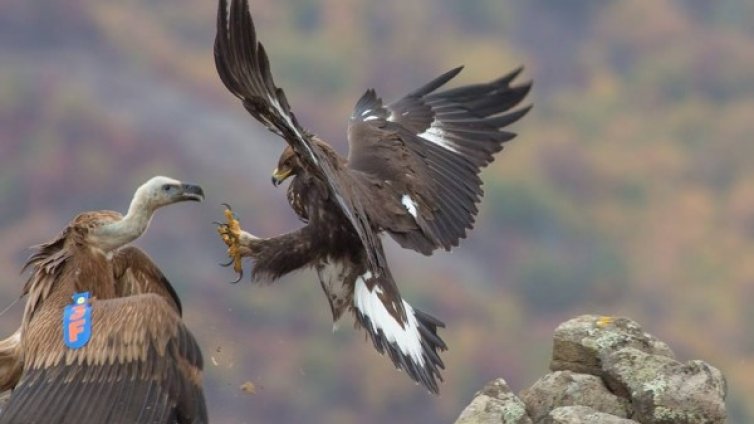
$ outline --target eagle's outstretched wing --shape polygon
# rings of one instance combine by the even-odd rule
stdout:
[[[482,195],[480,170],[491,162],[494,154],[502,149],[504,143],[516,135],[503,129],[523,116],[530,110],[530,106],[511,111],[525,98],[532,84],[512,85],[513,80],[520,74],[520,68],[490,83],[463,86],[439,92],[434,92],[462,71],[460,66],[442,75],[397,101],[385,106],[373,90],[368,90],[356,104],[349,126],[349,167],[380,177],[402,191],[394,201],[401,203],[418,227],[412,230],[397,228],[398,220],[381,223],[401,245],[428,254],[440,246],[449,251],[472,228],[477,210],[477,205]]]
[[[148,257],[136,248],[126,248],[113,258],[117,290],[126,297],[91,301],[91,339],[84,347],[73,349],[66,347],[63,341],[62,308],[45,303],[38,310],[24,332],[24,368],[22,376],[0,418],[0,423],[38,422],[75,423],[79,422],[126,423],[207,423],[207,413],[201,385],[203,363],[199,346],[180,318],[179,304],[170,284]]]
[[[371,229],[367,214],[361,201],[339,177],[342,171],[335,168],[322,151],[312,140],[312,136],[300,126],[292,112],[282,89],[275,86],[271,73],[267,55],[261,43],[257,41],[254,27],[246,0],[231,0],[229,13],[226,0],[220,0],[217,21],[217,32],[214,51],[216,66],[220,77],[226,87],[241,100],[245,108],[258,120],[265,125],[273,132],[283,137],[299,156],[303,165],[308,172],[323,179],[329,188],[334,199],[360,239],[368,256],[368,262],[373,273],[380,275],[387,266],[385,258],[372,248],[375,244],[376,236]]]

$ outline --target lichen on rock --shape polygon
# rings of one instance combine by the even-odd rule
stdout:
[[[589,407],[583,406],[562,406],[553,410],[538,423],[545,424],[639,424],[638,422],[630,419],[618,417],[613,415],[601,412]]]
[[[702,361],[690,361],[684,364],[672,359],[647,354],[632,348],[626,348],[613,353],[605,361],[606,382],[617,392],[626,393],[631,399],[635,415],[641,422],[654,423],[710,423],[723,422],[726,417],[725,405],[726,385],[722,372]]]
[[[549,412],[560,406],[585,406],[620,417],[624,418],[629,416],[630,402],[624,398],[618,397],[610,391],[599,377],[593,375],[576,373],[569,371],[556,371],[543,377],[532,386],[522,391],[521,397],[525,404],[530,417],[536,422],[547,416]]]
[[[623,348],[631,347],[650,354],[674,358],[674,354],[667,344],[647,333],[634,321],[627,318],[617,317],[616,318],[591,315],[584,315],[562,323],[556,328],[553,340],[553,353],[550,367],[551,371],[565,370],[602,376],[602,359],[614,352]]]
[[[631,424],[716,424],[726,422],[727,414],[725,408],[726,386],[724,377],[718,369],[702,361],[694,360],[684,363],[677,361],[668,345],[642,330],[641,326],[628,318],[615,318],[585,315],[560,324],[555,331],[551,365],[552,372],[521,392],[521,398],[515,397],[503,379],[494,380],[478,393],[470,405],[463,412],[455,424],[522,423],[547,424]]]

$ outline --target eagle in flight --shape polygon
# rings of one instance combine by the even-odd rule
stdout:
[[[205,197],[201,187],[165,177],[154,177],[137,189],[126,215],[111,211],[95,211],[79,214],[55,239],[38,247],[24,267],[32,272],[23,290],[27,300],[20,329],[0,343],[0,390],[14,390],[0,416],[0,424],[25,423],[95,423],[122,424],[147,423],[158,424],[207,423],[207,414],[202,387],[202,356],[198,344],[181,319],[181,303],[171,284],[146,253],[129,244],[145,232],[154,212],[161,207],[184,201],[200,201]]]
[[[352,312],[358,325],[366,330],[378,352],[388,354],[395,366],[436,394],[444,365],[438,353],[448,348],[436,331],[445,325],[438,319],[409,305],[402,297],[387,263],[380,236],[386,232],[403,247],[428,255],[439,248],[450,250],[472,228],[482,194],[480,170],[491,162],[504,143],[515,136],[505,128],[525,115],[531,107],[516,108],[529,92],[532,83],[513,84],[521,68],[490,82],[437,91],[461,71],[461,67],[451,70],[392,103],[386,104],[370,89],[358,100],[348,125],[349,157],[343,158],[327,143],[301,127],[291,110],[283,90],[275,86],[264,47],[257,39],[247,0],[231,0],[229,11],[226,0],[219,0],[214,54],[220,79],[252,116],[288,142],[271,177],[274,186],[291,177],[287,195],[290,205],[306,225],[296,230],[276,237],[259,238],[243,230],[230,208],[225,211],[227,222],[218,226],[234,268],[242,279],[242,257],[253,259],[252,279],[274,279],[305,266],[315,268],[336,322],[346,310]]]

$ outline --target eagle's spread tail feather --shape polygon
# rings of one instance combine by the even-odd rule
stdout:
[[[437,333],[438,328],[444,327],[444,323],[430,315],[414,308],[399,296],[398,291],[391,290],[388,282],[367,273],[356,279],[354,290],[354,311],[358,325],[365,329],[377,351],[388,355],[397,368],[406,372],[411,378],[424,386],[433,393],[439,393],[438,382],[443,380],[439,370],[444,369],[444,364],[438,352],[446,350],[447,346]]]

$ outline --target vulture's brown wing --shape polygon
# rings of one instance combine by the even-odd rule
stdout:
[[[201,389],[202,358],[198,345],[172,306],[161,296],[154,294],[145,294],[122,298],[92,301],[92,337],[84,347],[72,350],[64,345],[62,330],[62,310],[55,308],[43,308],[29,325],[25,338],[25,358],[24,373],[0,419],[2,423],[207,423],[205,403]]]
[[[261,43],[257,41],[253,23],[246,0],[232,0],[228,13],[226,0],[220,0],[217,21],[217,31],[214,50],[216,67],[223,83],[243,104],[250,113],[273,132],[283,137],[299,156],[307,172],[320,177],[326,182],[336,203],[352,225],[367,252],[370,269],[376,274],[381,275],[386,267],[385,258],[374,249],[376,236],[371,230],[367,214],[359,196],[354,195],[351,186],[340,177],[343,170],[336,170],[318,146],[312,142],[312,136],[301,127],[292,112],[282,89],[275,86],[271,73],[267,55]]]
[[[17,383],[22,373],[23,365],[21,354],[21,326],[11,336],[0,341],[0,393],[4,391],[12,389]]]
[[[502,149],[504,143],[516,135],[503,129],[524,116],[531,107],[526,107],[511,111],[525,98],[532,84],[511,85],[522,69],[516,70],[490,83],[463,86],[439,92],[434,92],[459,73],[460,67],[446,73],[397,101],[385,106],[373,90],[368,90],[357,103],[349,124],[349,167],[379,176],[380,180],[388,180],[399,192],[393,202],[399,202],[417,223],[418,229],[410,232],[390,222],[381,223],[401,245],[428,254],[438,247],[449,249],[459,241],[473,225],[479,201],[482,195],[480,170],[491,162],[494,154]]]
[[[112,259],[114,276],[116,283],[116,295],[120,297],[151,293],[160,295],[177,310],[178,314],[182,315],[182,306],[178,296],[170,282],[144,251],[132,246],[119,249]]]

